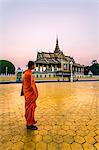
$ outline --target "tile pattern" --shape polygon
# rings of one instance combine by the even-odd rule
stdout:
[[[20,97],[21,84],[1,84],[0,87],[0,150],[99,150],[99,82],[82,82],[66,83],[56,83],[41,83],[37,84],[39,92],[39,97],[37,101],[36,117],[37,121],[38,130],[36,131],[27,130],[25,125],[24,110],[24,97]]]

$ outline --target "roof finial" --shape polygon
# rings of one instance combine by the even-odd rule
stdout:
[[[57,33],[56,40],[56,44],[58,44],[58,35]]]
[[[56,45],[54,53],[55,51],[55,53],[59,53],[60,51],[60,49],[58,43],[58,34],[56,37]]]

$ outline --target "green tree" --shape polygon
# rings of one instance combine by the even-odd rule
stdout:
[[[86,66],[84,69],[84,75],[88,75],[89,69],[90,71],[90,66]]]
[[[90,69],[94,76],[95,75],[99,75],[99,64],[97,63],[93,63],[90,67]]]
[[[0,74],[6,74],[6,71],[7,71],[7,74],[15,74],[15,67],[10,61],[4,60],[0,60]],[[6,70],[6,69],[7,69],[7,70]]]

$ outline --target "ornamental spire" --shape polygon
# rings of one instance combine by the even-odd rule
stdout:
[[[60,51],[60,49],[58,43],[58,36],[57,34],[56,42],[56,46],[54,51],[55,53],[59,53]]]

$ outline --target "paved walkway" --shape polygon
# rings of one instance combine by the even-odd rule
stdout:
[[[37,125],[38,127],[38,131],[33,131],[27,130],[25,125],[24,110],[24,97],[21,97],[20,94],[21,84],[6,84],[0,85],[0,150],[99,150],[99,82],[77,82],[71,83],[41,83],[37,84],[39,92],[39,97],[37,101],[36,118],[38,121]]]

